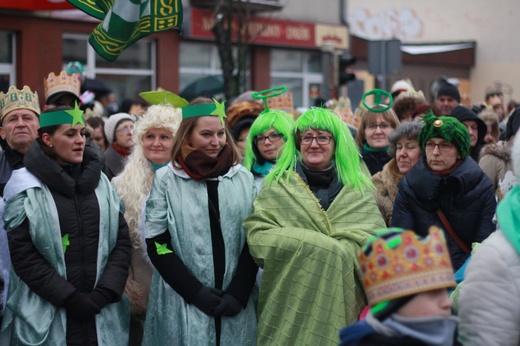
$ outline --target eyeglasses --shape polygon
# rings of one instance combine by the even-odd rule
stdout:
[[[300,136],[301,142],[302,144],[306,144],[307,145],[311,144],[314,139],[316,139],[317,143],[321,145],[324,145],[329,144],[332,138],[332,136],[323,135],[315,136],[306,135],[301,137]]]
[[[441,152],[448,152],[453,148],[453,144],[445,142],[437,143],[431,141],[427,141],[425,145],[425,150],[431,152],[433,152],[436,146]]]
[[[267,136],[259,135],[255,136],[254,140],[255,144],[264,143],[265,143],[266,139],[270,139],[268,140],[272,143],[280,140],[283,136],[282,134],[274,132],[275,133],[272,133]]]
[[[390,125],[386,123],[383,123],[375,125],[371,125],[364,127],[368,130],[370,130],[375,131],[378,127],[383,131],[387,129],[391,128],[391,125]]]
[[[134,130],[134,126],[125,126],[121,128],[119,128],[115,131],[117,132],[123,133],[132,132]]]

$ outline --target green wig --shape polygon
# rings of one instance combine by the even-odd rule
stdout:
[[[295,122],[294,137],[286,142],[283,152],[279,158],[275,167],[265,179],[269,185],[273,180],[278,181],[288,169],[294,170],[297,161],[301,161],[302,157],[296,141],[302,132],[312,129],[331,132],[335,142],[335,150],[333,158],[338,176],[338,180],[346,186],[352,186],[359,189],[363,192],[363,186],[373,187],[370,179],[363,171],[361,165],[361,158],[356,144],[346,124],[341,121],[338,115],[328,109],[320,108],[311,108],[301,115]]]
[[[245,153],[243,165],[249,170],[251,170],[254,164],[257,163],[262,164],[265,160],[260,155],[254,140],[255,136],[260,135],[272,128],[283,136],[284,143],[293,137],[294,120],[285,111],[271,109],[270,110],[266,110],[260,113],[251,126],[248,136],[246,140]],[[283,152],[284,144],[279,152]]]
[[[431,110],[422,118],[424,124],[418,136],[418,142],[422,153],[425,153],[425,146],[427,141],[432,138],[442,138],[448,142],[454,144],[458,149],[463,161],[467,156],[470,149],[470,136],[468,131],[464,124],[463,124],[456,118],[449,116],[441,116],[437,117]]]

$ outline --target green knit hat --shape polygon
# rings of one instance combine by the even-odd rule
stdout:
[[[436,117],[431,110],[422,118],[424,125],[418,135],[418,141],[421,151],[425,154],[425,145],[428,140],[435,137],[442,138],[448,142],[454,144],[459,150],[462,160],[466,158],[470,149],[470,136],[468,130],[460,121],[453,117],[445,116]]]

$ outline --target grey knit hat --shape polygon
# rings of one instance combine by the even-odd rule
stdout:
[[[105,136],[106,136],[109,143],[111,144],[114,142],[115,136],[115,131],[118,125],[122,122],[128,120],[135,122],[135,117],[127,113],[117,113],[112,115],[105,121],[104,128]]]

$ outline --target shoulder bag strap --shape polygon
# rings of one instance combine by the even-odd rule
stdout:
[[[469,253],[470,251],[468,247],[460,238],[455,232],[452,228],[442,210],[439,208],[438,210],[437,208],[437,213],[442,223],[448,232],[451,236],[462,249],[465,253]]]

